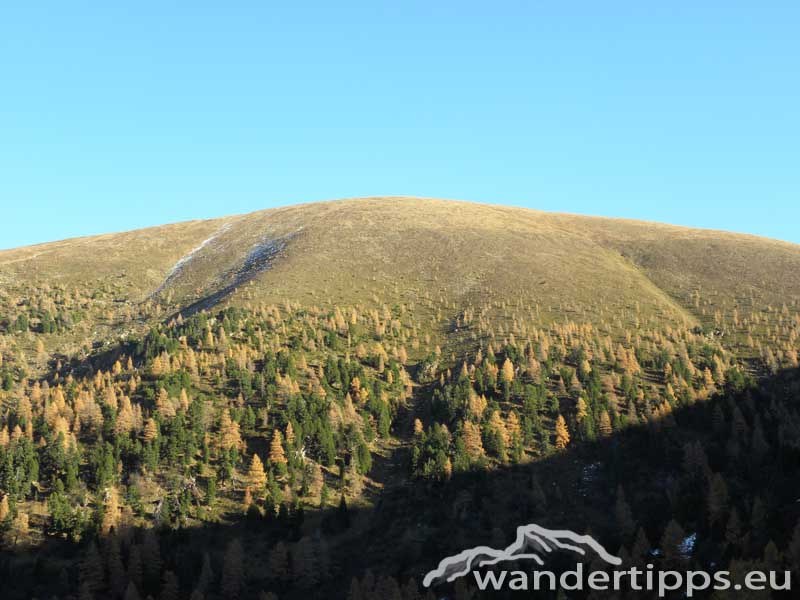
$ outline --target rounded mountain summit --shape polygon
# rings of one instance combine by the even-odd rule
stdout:
[[[627,220],[569,215],[496,205],[406,197],[378,197],[301,204],[216,219],[192,221],[126,232],[73,239],[0,251],[0,284],[57,285],[83,287],[104,286],[114,292],[116,308],[153,299],[173,312],[191,312],[223,303],[270,303],[290,301],[311,305],[372,301],[383,304],[412,302],[423,297],[440,299],[456,313],[466,307],[497,303],[535,302],[541,316],[579,320],[636,306],[647,317],[685,323],[697,318],[694,295],[729,297],[749,296],[752,302],[767,306],[800,295],[800,246],[753,236]]]

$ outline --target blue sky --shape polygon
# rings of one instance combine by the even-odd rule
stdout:
[[[7,2],[0,14],[0,248],[315,200],[371,195],[418,195],[510,204],[548,210],[627,217],[748,232],[800,242],[800,40],[800,5],[792,2],[448,2],[161,2]]]

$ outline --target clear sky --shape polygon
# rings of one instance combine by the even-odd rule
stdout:
[[[8,2],[0,9],[0,248],[315,200],[371,195],[418,195],[511,204],[549,210],[636,218],[748,232],[800,243],[800,2],[563,2],[511,1],[215,2]]]

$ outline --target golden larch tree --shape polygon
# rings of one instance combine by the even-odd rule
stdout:
[[[576,409],[576,420],[579,424],[587,417],[588,413],[588,408],[586,402],[582,396],[578,398]]]
[[[486,397],[483,395],[478,395],[470,389],[469,406],[469,412],[471,416],[478,420],[480,420],[488,404]]]
[[[101,531],[106,535],[112,528],[116,528],[118,526],[120,513],[119,498],[118,493],[115,487],[107,488],[104,500],[104,510]]]
[[[505,423],[499,411],[494,411],[491,415],[488,421],[487,426],[488,429],[496,432],[502,440],[504,446],[508,447],[510,441],[510,437],[506,429]]]
[[[270,446],[269,461],[273,464],[286,464],[287,460],[285,454],[282,443],[282,436],[279,430],[275,429],[273,435]]]
[[[167,392],[164,388],[160,388],[156,401],[156,409],[159,414],[164,420],[168,421],[175,417],[176,413],[175,408]]]
[[[285,439],[288,447],[293,447],[295,442],[295,436],[293,427],[291,422],[288,422],[285,429]]]
[[[251,488],[248,484],[245,489],[242,506],[243,513],[247,514],[250,508],[253,503],[253,499],[252,495]]]
[[[512,410],[509,414],[506,423],[506,430],[510,439],[512,443],[514,443],[520,440],[521,432],[521,428],[519,418],[515,410]]]
[[[229,410],[227,408],[222,411],[220,423],[220,438],[219,443],[222,448],[227,449],[237,449],[241,447],[242,441],[239,424],[231,419]]]
[[[143,438],[145,443],[150,443],[154,441],[158,436],[158,426],[156,422],[153,418],[148,418],[145,425],[144,429]]]
[[[3,523],[8,517],[10,511],[8,501],[8,496],[9,495],[5,494],[0,501],[0,523]]]
[[[510,384],[514,379],[514,366],[510,359],[506,358],[502,366],[502,371],[501,369],[502,376],[505,381]]]
[[[473,460],[478,459],[484,456],[484,450],[482,442],[480,428],[476,424],[469,421],[465,421],[463,427],[462,436],[466,453]]]
[[[570,441],[570,435],[565,421],[562,415],[558,415],[555,425],[555,447],[560,450],[562,450],[566,448]]]
[[[607,437],[611,435],[612,431],[612,425],[609,413],[605,410],[603,410],[600,415],[598,425],[598,432],[601,437]]]
[[[263,464],[257,453],[254,452],[247,475],[247,480],[250,487],[255,490],[257,494],[265,487],[267,479],[263,466]]]

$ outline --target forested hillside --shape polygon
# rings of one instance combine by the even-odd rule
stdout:
[[[466,580],[427,591],[418,584],[442,557],[475,545],[505,546],[519,525],[531,522],[591,533],[633,565],[655,561],[661,568],[800,569],[800,375],[800,247],[749,236],[481,205],[418,199],[369,199],[313,204],[0,252],[0,598],[158,599],[341,598],[354,599],[482,598]]]

